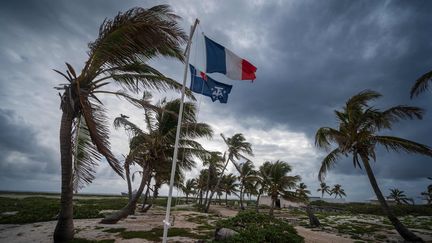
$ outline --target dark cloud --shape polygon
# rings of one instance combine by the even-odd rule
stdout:
[[[1,178],[13,178],[17,180],[26,179],[24,180],[39,178],[42,174],[58,175],[59,171],[58,161],[59,161],[56,150],[52,149],[40,144],[38,134],[31,126],[27,125],[25,121],[16,115],[14,111],[0,108],[0,174]]]

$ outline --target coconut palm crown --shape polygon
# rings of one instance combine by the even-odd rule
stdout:
[[[332,168],[341,156],[345,156],[352,155],[352,160],[354,167],[364,167],[374,191],[381,204],[383,210],[387,215],[397,230],[405,240],[412,241],[417,241],[422,240],[400,223],[388,206],[382,193],[379,188],[370,164],[371,160],[376,160],[376,145],[384,146],[389,151],[415,153],[432,156],[432,151],[430,147],[416,142],[401,138],[392,136],[379,135],[378,132],[385,129],[391,129],[394,123],[404,119],[422,119],[424,111],[420,108],[400,105],[382,111],[367,104],[371,101],[381,97],[379,93],[374,91],[366,90],[355,95],[348,100],[342,110],[335,112],[338,123],[338,128],[325,127],[319,128],[315,137],[315,143],[318,147],[330,150],[332,144],[338,145],[323,159],[319,173],[319,181],[323,181],[328,170]]]
[[[61,200],[61,206],[57,224],[54,234],[54,242],[66,242],[73,238],[72,204],[73,186],[80,187],[90,182],[93,178],[93,168],[103,155],[116,173],[122,176],[123,170],[120,164],[111,151],[108,136],[109,131],[104,107],[97,94],[113,94],[124,98],[137,105],[143,105],[125,92],[128,91],[136,93],[142,89],[152,88],[158,90],[164,90],[169,89],[180,90],[182,86],[146,63],[150,59],[160,56],[172,57],[180,61],[184,60],[182,45],[186,39],[186,35],[177,23],[179,17],[174,14],[167,5],[160,5],[148,9],[140,8],[134,8],[118,15],[112,19],[105,20],[100,27],[97,39],[89,44],[88,59],[79,73],[70,64],[66,63],[67,69],[65,73],[55,70],[67,80],[67,84],[63,84],[57,89],[62,90],[61,99],[61,105],[62,115],[60,129],[60,146],[62,179]],[[124,90],[115,92],[106,90],[109,84],[119,85]]]
[[[317,192],[321,192],[322,194],[322,199],[325,193],[326,193],[330,195],[330,186],[328,186],[325,182],[321,182],[320,184],[320,188],[317,189]]]

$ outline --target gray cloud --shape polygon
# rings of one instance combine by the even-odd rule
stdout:
[[[36,178],[43,174],[59,174],[58,158],[56,150],[44,146],[40,144],[37,132],[32,127],[27,125],[25,121],[16,115],[14,111],[4,109],[0,109],[0,174],[2,178],[13,178],[17,180]]]

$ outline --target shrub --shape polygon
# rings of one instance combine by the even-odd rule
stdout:
[[[273,217],[266,214],[257,213],[253,211],[242,211],[237,216],[216,222],[217,228],[229,228],[239,233],[239,234],[228,240],[227,242],[276,242],[304,242],[303,237],[299,236],[294,228],[287,222]]]

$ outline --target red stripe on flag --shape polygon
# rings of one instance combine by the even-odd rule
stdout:
[[[255,73],[257,69],[256,67],[251,64],[251,63],[244,59],[242,59],[242,75],[241,79],[244,80],[255,80],[256,78]]]

